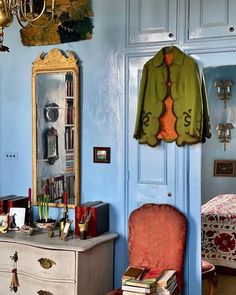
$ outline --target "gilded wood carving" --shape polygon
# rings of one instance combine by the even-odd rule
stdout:
[[[65,43],[70,42],[83,40],[92,38],[92,33],[93,27],[91,19],[93,15],[91,8],[90,10],[89,0],[56,0],[54,21],[48,26],[42,27],[37,27],[27,26],[20,30],[21,38],[23,45],[27,46],[44,45]],[[41,18],[40,22],[45,21]]]

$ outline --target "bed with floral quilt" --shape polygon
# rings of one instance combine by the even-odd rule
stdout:
[[[216,265],[236,269],[236,194],[223,194],[215,197],[202,206],[201,210],[202,232],[202,258]]]

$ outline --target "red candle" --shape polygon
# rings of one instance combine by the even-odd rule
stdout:
[[[67,192],[64,192],[63,201],[64,201],[64,205],[67,205]]]
[[[46,183],[45,190],[45,194],[48,195],[49,193],[49,188],[48,183]]]
[[[31,199],[31,188],[29,188],[28,191],[28,200],[30,203]]]

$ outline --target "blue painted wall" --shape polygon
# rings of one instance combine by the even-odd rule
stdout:
[[[127,217],[131,209],[137,205],[137,200],[129,200],[127,184],[128,175],[127,166],[127,104],[126,100],[129,72],[126,66],[127,58],[134,55],[152,56],[160,47],[170,43],[168,36],[161,32],[159,41],[164,41],[161,45],[155,46],[155,33],[138,48],[134,42],[132,48],[126,45],[134,40],[127,41],[127,32],[132,28],[133,24],[128,28],[126,14],[129,1],[121,0],[100,0],[91,2],[94,13],[94,34],[92,40],[78,42],[55,46],[25,47],[21,46],[19,31],[20,27],[16,22],[5,30],[5,44],[10,47],[11,53],[0,53],[0,194],[25,194],[32,183],[32,151],[31,84],[31,66],[36,57],[43,51],[47,52],[54,47],[75,52],[80,61],[80,70],[81,130],[81,201],[96,200],[102,200],[111,203],[111,214],[110,229],[120,234],[115,249],[115,285],[119,286],[121,275],[126,266],[127,253],[126,249],[127,225]],[[199,295],[201,291],[200,240],[201,171],[201,160],[202,146],[199,144],[192,147],[178,150],[176,154],[176,165],[181,164],[179,173],[174,180],[178,185],[176,202],[187,214],[189,225],[188,245],[185,266],[186,295]],[[174,31],[183,37],[175,39],[174,43],[187,53],[192,55],[204,67],[229,64],[235,59],[234,48],[231,43],[231,49],[226,42],[219,44],[219,40],[212,46],[212,40],[204,41],[189,42],[186,37],[187,33],[185,25],[188,8],[186,0],[170,1],[175,4],[173,11],[177,13],[179,17]],[[93,163],[93,146],[111,146],[111,165],[102,165]],[[5,152],[18,152],[18,161],[10,161],[5,159]],[[148,7],[158,8],[156,1],[146,2],[145,13],[148,18]],[[155,25],[159,18],[150,18],[143,25]],[[54,217],[58,215],[58,209],[51,209],[50,214]],[[132,10],[132,18],[139,15]],[[69,214],[73,218],[73,209]],[[161,1],[162,9],[166,7]],[[133,6],[135,7],[135,1],[131,1]],[[220,48],[212,50],[214,46]],[[195,34],[194,38],[200,37]]]
[[[125,1],[109,0],[92,1],[92,8],[95,16],[93,20],[94,26],[94,32],[92,40],[53,46],[25,47],[21,45],[19,30],[20,28],[16,21],[11,27],[5,29],[4,43],[10,48],[10,53],[0,53],[0,184],[0,194],[26,194],[28,188],[32,186],[32,134],[31,71],[31,64],[42,51],[47,52],[51,49],[56,47],[62,50],[71,50],[78,56],[80,69],[81,132],[81,201],[96,200],[102,200],[111,204],[111,218],[110,229],[119,233],[119,240],[116,246],[116,284],[119,284],[121,275],[126,265],[125,259],[124,222],[124,144],[123,103],[124,99],[123,84],[124,61],[123,52],[125,41]],[[111,164],[93,164],[93,146],[111,146]],[[5,159],[5,152],[18,152],[18,161],[10,161]],[[58,209],[50,209],[50,215],[56,217],[59,213]],[[70,216],[74,219],[74,213],[71,209]]]

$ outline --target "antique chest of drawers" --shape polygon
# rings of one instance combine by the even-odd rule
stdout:
[[[103,295],[110,290],[112,290],[113,284],[113,257],[114,239],[118,236],[113,233],[107,233],[94,238],[90,238],[86,240],[80,240],[76,237],[66,242],[59,239],[58,237],[50,238],[45,233],[41,233],[29,236],[19,232],[7,232],[9,233],[0,235],[0,285],[1,287],[0,294],[5,295],[15,294],[10,290],[10,286],[12,278],[12,269],[16,266],[19,282],[19,286],[16,294],[23,295]],[[18,258],[16,263],[10,258],[16,253]]]

